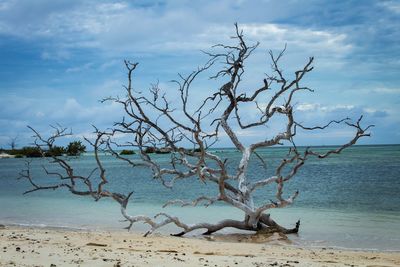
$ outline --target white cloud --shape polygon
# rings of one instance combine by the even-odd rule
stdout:
[[[400,3],[397,1],[383,1],[379,3],[381,4],[379,5],[381,5],[391,11],[397,14],[400,14]]]
[[[57,48],[52,50],[54,50],[55,51],[46,50],[41,53],[41,58],[45,60],[59,60],[57,61],[68,59],[71,57],[71,53],[67,50],[65,49]]]
[[[298,1],[252,4],[242,1],[211,1],[198,4],[194,2],[186,6],[183,1],[156,3],[109,1],[64,1],[40,0],[39,4],[33,1],[0,1],[0,33],[4,36],[11,35],[24,40],[33,48],[32,54],[41,48],[41,59],[59,61],[66,64],[53,65],[66,71],[53,79],[59,79],[77,77],[74,84],[67,84],[36,97],[47,99],[37,100],[33,96],[27,101],[13,105],[8,97],[3,117],[23,121],[27,120],[48,125],[50,120],[63,122],[68,125],[96,123],[110,120],[112,114],[118,114],[119,109],[111,105],[101,105],[93,102],[104,97],[120,93],[124,78],[109,70],[110,66],[117,66],[122,74],[126,72],[120,67],[121,57],[135,58],[147,56],[138,70],[137,88],[146,88],[151,79],[160,78],[162,82],[176,77],[166,76],[174,72],[187,73],[202,60],[191,58],[193,54],[200,55],[198,49],[206,50],[215,43],[235,42],[230,38],[234,33],[233,21],[237,20],[249,43],[261,41],[260,47],[249,60],[242,88],[245,92],[250,87],[259,85],[268,69],[267,49],[280,50],[287,44],[288,48],[282,66],[289,79],[293,68],[297,68],[309,56],[316,56],[316,69],[304,79],[311,88],[318,88],[314,83],[319,81],[331,89],[319,92],[322,98],[299,98],[302,102],[295,107],[298,113],[305,113],[310,122],[321,122],[350,113],[354,115],[364,113],[372,117],[388,114],[391,118],[398,117],[396,96],[400,91],[396,86],[396,80],[388,74],[395,73],[395,66],[399,61],[396,53],[387,53],[379,57],[385,61],[385,69],[373,56],[376,51],[384,51],[387,47],[395,48],[389,41],[395,40],[397,25],[391,20],[384,20],[394,16],[392,12],[399,13],[400,5],[395,1],[378,2],[389,10],[374,24],[362,21],[356,25],[353,16],[357,9],[344,8],[354,5],[334,4],[334,10],[342,8],[344,13],[337,21],[314,20],[321,17],[314,11],[321,6],[312,3],[300,11],[292,9],[303,5]],[[352,88],[362,79],[368,82],[368,89],[351,90],[353,99],[344,97],[341,93],[332,95],[333,90],[342,86]],[[218,88],[204,85],[200,78],[198,91],[190,95],[194,100],[199,99],[209,92],[203,88]],[[375,85],[388,86],[374,88],[370,80],[386,79],[384,83],[375,81]],[[244,108],[245,119],[256,119]],[[372,39],[382,43],[381,47],[372,47]],[[28,83],[40,93],[39,87],[34,81]],[[42,75],[42,84],[53,81]],[[91,85],[90,79],[94,76],[97,84]],[[341,68],[352,61],[351,68]],[[263,9],[268,6],[268,18]],[[52,68],[51,62],[46,62],[46,67]],[[249,136],[253,133],[243,132],[243,136]],[[372,68],[378,71],[370,75]],[[96,88],[82,88],[88,85]],[[388,25],[393,28],[383,28]]]
[[[68,73],[74,72],[78,72],[90,69],[90,68],[95,64],[90,62],[85,64],[84,65],[71,68],[67,68],[66,71]]]
[[[355,108],[355,106],[354,105],[344,104],[329,105],[325,105],[314,103],[301,103],[296,106],[295,109],[299,111],[310,111],[329,112],[333,112],[339,110],[351,110]]]
[[[36,117],[41,118],[45,116],[45,113],[44,113],[40,111],[39,111],[35,113]]]
[[[346,35],[343,33],[337,33],[319,30],[313,30],[309,28],[299,27],[286,25],[270,24],[245,24],[240,26],[242,27],[247,36],[265,43],[271,44],[272,42],[273,47],[281,47],[285,42],[290,46],[294,46],[298,48],[304,49],[315,52],[320,51],[325,51],[325,53],[333,53],[346,54],[351,51],[352,45],[346,42]]]
[[[400,94],[400,88],[391,88],[382,87],[378,88],[372,89],[372,92],[376,93],[387,94]]]
[[[303,111],[311,111],[316,110],[319,106],[319,104],[312,103],[314,104],[308,103],[302,103],[304,104],[300,104],[296,106],[296,110]]]
[[[120,119],[118,115],[121,115],[121,108],[119,104],[112,102],[111,103],[99,104],[92,106],[84,106],[80,104],[76,98],[68,98],[61,107],[51,114],[50,117],[53,120],[60,121],[64,121],[68,123],[80,121],[86,123],[92,123],[94,124],[99,123],[103,124],[109,122],[111,123],[113,120]]]
[[[341,130],[335,129],[331,129],[322,133],[319,131],[311,132],[307,132],[307,137],[313,139],[323,139],[325,140],[324,144],[329,144],[330,140],[345,139],[350,139],[355,136],[354,135],[354,129],[350,128],[348,129],[339,129]]]
[[[193,51],[207,48],[216,43],[223,42],[233,35],[234,31],[232,21],[222,22],[213,20],[205,21],[202,13],[207,11],[186,7],[170,6],[161,12],[156,10],[130,6],[124,2],[106,3],[90,2],[76,6],[72,5],[64,10],[55,8],[47,13],[39,14],[32,23],[20,23],[11,18],[0,20],[3,25],[0,29],[4,33],[26,38],[48,38],[56,42],[57,47],[56,51],[70,48],[83,47],[99,48],[109,52],[116,51],[148,52],[177,51]],[[248,38],[264,43],[268,48],[281,49],[286,42],[292,50],[300,50],[309,55],[319,54],[323,52],[331,57],[339,57],[352,49],[352,45],[347,42],[345,34],[331,31],[315,30],[305,27],[267,23],[241,23],[240,27]],[[27,13],[29,6],[21,3],[7,7],[9,13]],[[51,52],[47,51],[42,54],[42,58],[67,57],[61,52]],[[232,7],[226,4],[219,6],[221,13],[231,11]]]
[[[104,3],[99,5],[98,8],[101,11],[108,12],[113,11],[117,11],[126,10],[128,7],[127,3],[119,2],[115,3]]]
[[[6,10],[10,8],[14,3],[13,2],[15,1],[1,1],[0,4],[0,11]]]
[[[364,108],[361,110],[369,116],[377,118],[381,118],[386,117],[390,115],[392,115],[393,111],[392,113],[391,110],[385,109],[379,109],[367,107],[368,108]],[[397,115],[395,112],[395,116]]]

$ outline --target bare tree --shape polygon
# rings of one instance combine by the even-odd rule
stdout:
[[[133,73],[139,64],[125,61],[128,81],[125,87],[126,96],[122,97],[110,97],[103,100],[118,103],[124,110],[126,116],[109,130],[103,131],[95,128],[96,139],[92,140],[85,139],[94,149],[97,166],[88,176],[77,175],[68,161],[60,157],[53,156],[52,161],[62,169],[58,172],[51,172],[45,169],[48,175],[52,175],[60,181],[53,185],[41,186],[34,181],[28,168],[21,172],[21,177],[27,179],[33,187],[27,193],[39,190],[65,188],[75,195],[89,196],[96,200],[103,198],[112,198],[120,204],[123,217],[129,222],[128,230],[137,222],[147,223],[150,227],[146,235],[167,224],[174,224],[183,230],[175,236],[180,236],[197,229],[205,229],[204,234],[210,234],[226,227],[256,231],[277,231],[285,233],[298,233],[300,221],[293,229],[288,229],[275,222],[268,213],[270,209],[281,208],[293,203],[300,192],[292,192],[288,197],[284,197],[284,187],[310,158],[324,159],[353,145],[361,138],[371,134],[366,131],[373,126],[361,127],[362,116],[354,122],[347,118],[330,121],[326,125],[308,127],[295,120],[293,99],[298,91],[314,91],[302,85],[302,79],[312,70],[313,57],[309,58],[304,67],[294,73],[294,79],[288,79],[278,65],[285,50],[276,55],[270,51],[272,74],[265,76],[259,88],[240,93],[239,88],[245,72],[245,62],[259,44],[249,46],[245,41],[242,33],[235,24],[236,32],[234,38],[236,45],[219,44],[214,47],[218,52],[213,53],[207,52],[210,59],[204,66],[186,76],[179,75],[179,80],[174,81],[178,87],[180,107],[174,108],[157,84],[152,86],[147,94],[135,90],[133,84]],[[198,176],[200,183],[212,183],[218,188],[218,194],[211,196],[203,195],[191,200],[172,199],[163,206],[178,204],[182,206],[203,204],[207,206],[219,201],[243,211],[243,220],[226,219],[216,223],[202,222],[194,224],[186,224],[181,219],[162,212],[153,217],[127,214],[127,206],[133,192],[127,194],[108,191],[106,187],[108,180],[105,169],[99,156],[100,151],[106,151],[135,168],[144,166],[152,170],[153,177],[168,189],[180,180]],[[296,131],[300,128],[304,131],[324,130],[333,124],[342,124],[354,129],[354,136],[346,143],[334,149],[319,153],[312,148],[300,149],[295,144]],[[253,154],[264,163],[268,160],[257,154],[257,149],[272,147],[283,143],[288,145],[288,153],[277,166],[272,176],[248,177],[249,162]],[[193,83],[200,74],[211,71],[212,67],[219,64],[224,64],[210,79],[224,80],[224,84],[196,106],[189,102],[189,93]],[[260,139],[247,146],[237,134],[237,129],[245,130],[268,125],[272,119],[279,116],[285,120],[284,130],[269,139],[260,135]],[[242,156],[236,169],[226,167],[229,160],[210,150],[221,135],[226,137]],[[52,147],[56,139],[69,134],[65,128],[56,127],[55,134],[46,139],[33,129],[38,147],[48,149]],[[276,185],[275,199],[257,205],[253,198],[255,191],[262,189],[269,185]],[[162,165],[149,153],[149,148],[160,148],[171,153],[168,167]],[[140,161],[119,155],[115,148],[129,146],[139,151]],[[255,121],[249,121],[241,107],[247,104],[253,104],[259,115]],[[130,136],[130,140],[121,144],[115,136]],[[190,144],[184,148],[182,144]]]
[[[12,151],[13,150],[17,147],[17,142],[18,136],[14,136],[16,137],[10,137],[10,140],[9,145]]]

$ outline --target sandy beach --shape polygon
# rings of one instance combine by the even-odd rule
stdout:
[[[5,158],[15,158],[15,155],[11,155],[6,153],[0,153],[0,159]]]
[[[316,249],[295,247],[287,244],[284,237],[276,234],[263,240],[249,236],[235,237],[235,241],[217,236],[206,239],[169,237],[158,234],[147,237],[143,237],[137,233],[118,231],[111,232],[99,231],[87,231],[63,229],[35,228],[8,226],[0,228],[0,266],[142,266],[281,266],[367,266],[371,267],[400,265],[400,252],[377,252],[340,250],[328,248],[320,248]]]

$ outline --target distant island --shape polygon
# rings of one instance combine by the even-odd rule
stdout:
[[[60,156],[64,155],[69,156],[78,156],[86,152],[86,146],[80,141],[72,141],[65,147],[53,145],[50,149],[44,149],[39,146],[26,146],[20,149],[12,148],[14,149],[4,149],[0,148],[0,158],[22,158],[26,157],[31,158],[45,157]]]

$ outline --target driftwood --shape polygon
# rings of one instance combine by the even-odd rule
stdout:
[[[235,24],[235,46],[219,44],[214,47],[220,52],[206,52],[210,59],[204,66],[184,77],[180,75],[178,80],[174,81],[177,86],[181,105],[178,109],[173,107],[156,83],[147,95],[134,90],[133,81],[133,74],[138,65],[125,60],[128,82],[124,88],[126,93],[125,97],[110,97],[103,100],[119,103],[125,112],[125,117],[109,130],[103,131],[95,128],[96,140],[85,139],[93,147],[97,166],[88,176],[76,175],[73,168],[68,161],[61,157],[52,156],[52,162],[60,167],[60,172],[51,172],[45,169],[47,174],[55,176],[60,181],[53,185],[41,186],[32,178],[29,167],[21,172],[21,177],[27,179],[33,188],[25,193],[41,190],[67,188],[72,194],[91,197],[96,201],[102,198],[112,198],[120,204],[122,215],[129,224],[127,230],[136,222],[142,222],[151,226],[146,235],[168,224],[174,224],[183,230],[174,236],[181,236],[197,229],[204,229],[206,236],[226,227],[263,232],[277,231],[284,233],[295,233],[299,231],[300,220],[293,229],[286,229],[273,220],[267,212],[271,209],[284,207],[293,203],[300,192],[292,192],[288,198],[283,196],[284,185],[291,180],[308,159],[315,157],[322,159],[334,154],[338,154],[356,143],[360,138],[371,135],[368,130],[372,125],[365,127],[361,126],[362,117],[352,123],[350,119],[334,120],[322,126],[305,126],[296,120],[293,110],[293,100],[299,91],[313,92],[313,90],[302,85],[302,80],[313,68],[313,57],[309,58],[304,67],[295,72],[293,79],[286,78],[278,64],[286,49],[275,55],[271,50],[269,54],[272,64],[272,75],[266,75],[259,88],[242,93],[238,93],[245,70],[245,62],[257,47],[259,43],[249,46],[245,41],[242,33]],[[107,175],[99,156],[100,151],[106,151],[117,158],[126,162],[133,168],[144,166],[152,170],[154,179],[159,180],[162,185],[168,188],[172,187],[177,181],[191,177],[198,177],[200,182],[213,183],[218,189],[216,196],[200,196],[190,201],[178,199],[168,201],[164,206],[178,204],[183,206],[210,205],[220,201],[244,212],[243,220],[233,220],[228,218],[217,223],[204,222],[193,224],[186,224],[180,219],[165,213],[159,213],[153,217],[127,214],[127,205],[133,193],[125,194],[106,190]],[[295,143],[296,129],[307,131],[323,130],[335,124],[342,124],[354,129],[354,135],[347,143],[320,154],[310,148],[299,150]],[[280,162],[271,177],[260,177],[256,181],[248,179],[249,158],[254,154],[265,164],[265,160],[257,154],[256,149],[272,147],[284,143],[289,146],[287,155]],[[200,74],[208,72],[222,61],[223,66],[210,78],[219,81],[224,81],[222,85],[195,107],[189,101],[189,93],[193,83]],[[248,129],[268,125],[273,118],[279,116],[285,118],[284,130],[271,138],[260,136],[260,140],[246,146],[236,133],[237,129]],[[235,171],[227,170],[227,160],[210,150],[221,135],[227,137],[235,148],[241,153],[242,157]],[[36,139],[35,144],[43,150],[51,148],[57,139],[70,134],[66,128],[55,127],[56,133],[47,139],[32,128]],[[277,189],[274,200],[269,200],[258,206],[253,199],[254,192],[269,185],[275,185]],[[149,152],[156,150],[168,152],[171,158],[169,167],[161,167]],[[259,115],[256,121],[248,122],[243,118],[246,114],[241,112],[241,107],[245,104],[253,104]],[[137,161],[119,154],[115,149],[122,146],[137,150],[141,160]],[[117,142],[116,135],[130,136],[130,141],[122,144]],[[183,148],[182,143],[191,144],[192,148]],[[84,190],[76,185],[86,185]]]

